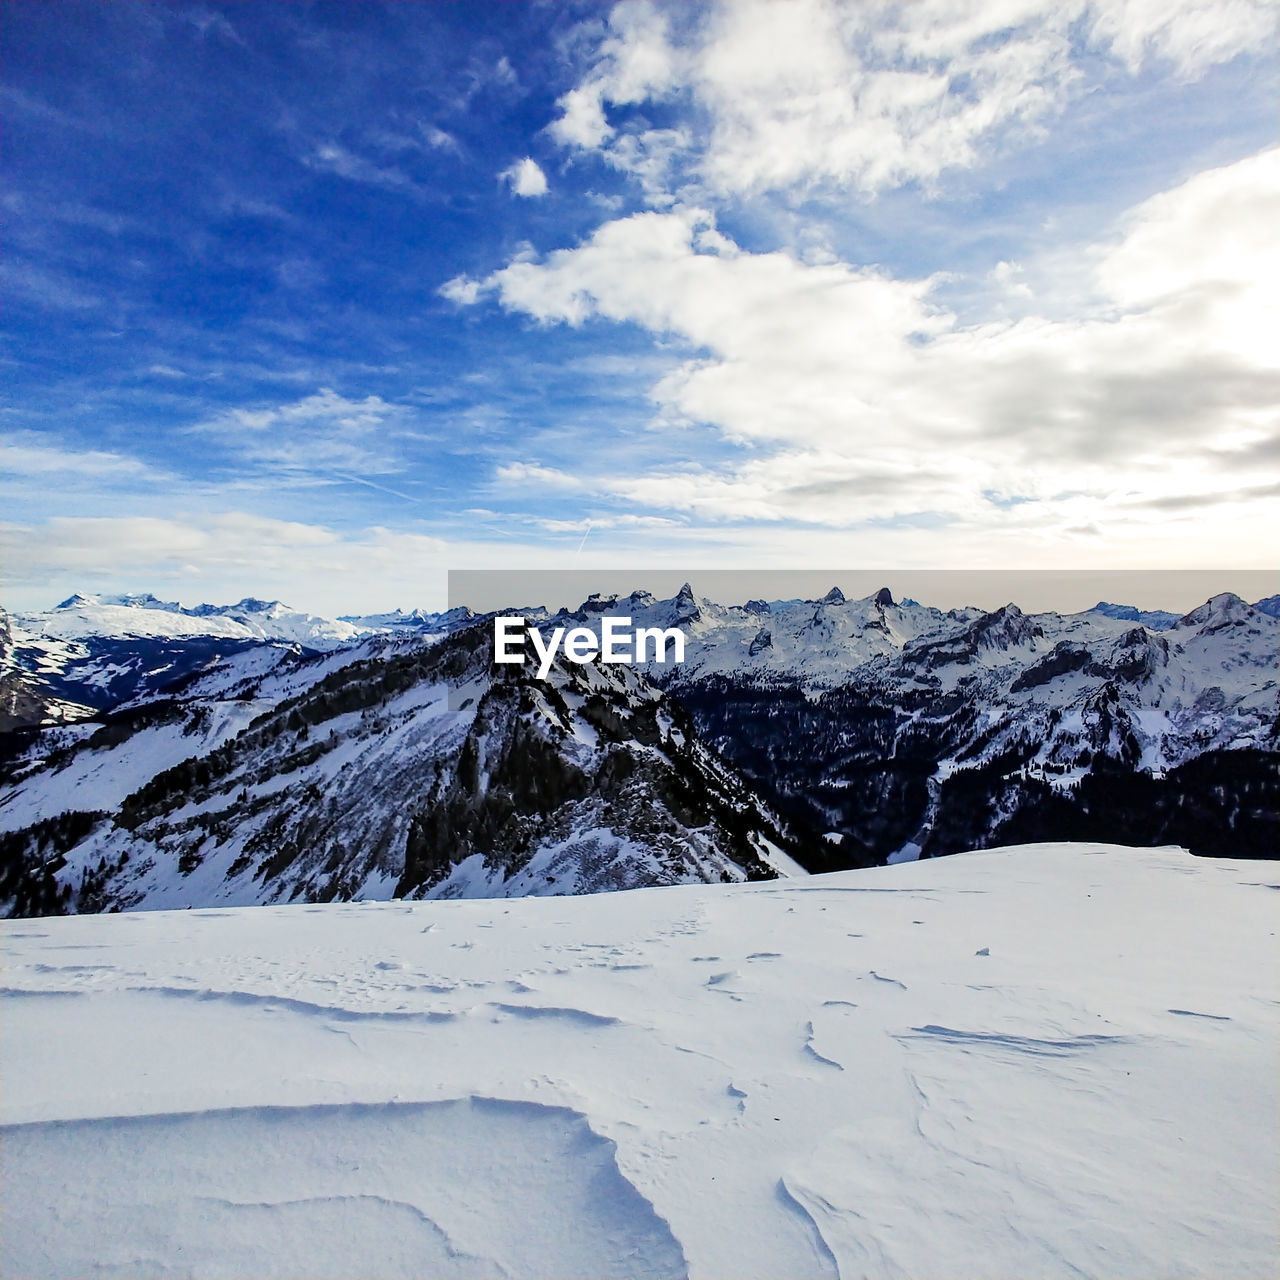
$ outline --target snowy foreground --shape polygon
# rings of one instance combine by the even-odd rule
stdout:
[[[1275,1276],[1278,1263],[1278,863],[1195,860],[1182,851],[1050,844],[800,880],[542,899],[329,905],[147,913],[5,922],[1,1057],[3,1276],[822,1277]]]

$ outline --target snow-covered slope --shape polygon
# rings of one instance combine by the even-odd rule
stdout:
[[[36,726],[62,724],[86,718],[94,712],[92,707],[62,696],[46,676],[40,661],[32,661],[29,650],[24,652],[23,635],[19,628],[17,636],[9,615],[0,608],[0,734]]]
[[[711,1277],[1273,1277],[1280,1262],[1276,925],[1280,864],[1195,860],[1182,852],[1091,845],[1030,847],[788,882],[672,888],[578,898],[305,906],[17,921],[2,924],[5,1028],[0,1044],[0,1140],[5,1212],[0,1269],[6,1276]]]

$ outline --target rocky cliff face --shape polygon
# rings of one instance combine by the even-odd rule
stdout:
[[[0,609],[0,733],[7,733],[16,729],[38,726],[44,722],[48,707],[47,690],[42,690],[30,674],[16,664],[15,649],[8,615]]]

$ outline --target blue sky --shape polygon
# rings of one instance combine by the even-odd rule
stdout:
[[[42,608],[74,590],[150,590],[189,602],[268,594],[324,613],[441,603],[447,568],[600,565],[1161,568],[1271,565],[1280,510],[1275,227],[1280,221],[1275,8],[1252,0],[843,4],[232,3],[7,0],[1,11],[4,604]]]

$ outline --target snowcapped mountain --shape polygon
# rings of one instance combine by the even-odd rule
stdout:
[[[159,600],[152,594],[104,596],[76,594],[46,613],[5,616],[5,633],[0,636],[7,692],[3,712],[6,729],[72,723],[139,697],[152,696],[229,655],[264,644],[324,652],[350,645],[377,629],[299,612],[279,603],[248,598],[229,606],[203,604],[191,608]]]
[[[15,622],[32,635],[59,640],[145,638],[205,637],[298,644],[311,649],[326,650],[350,643],[369,629],[338,620],[326,619],[294,610],[279,602],[245,598],[236,604],[221,606],[202,604],[188,609],[175,602],[165,602],[148,593],[141,595],[74,595],[45,614],[15,615]]]
[[[1056,835],[1095,839],[1108,811],[1115,830],[1138,843],[1170,840],[1220,851],[1228,837],[1263,857],[1277,839],[1277,678],[1280,661],[1276,619],[1229,594],[1214,598],[1160,632],[1100,612],[1025,615],[1013,604],[989,613],[966,609],[945,615],[880,593],[865,601],[788,605],[761,618],[724,620],[705,640],[709,652],[666,679],[693,716],[701,735],[738,768],[783,814],[838,835],[847,858],[869,862]],[[751,626],[770,633],[769,646],[743,644]],[[799,649],[799,658],[781,664],[775,654]]]
[[[338,621],[354,626],[362,631],[414,631],[424,633],[447,633],[471,622],[476,616],[472,610],[464,606],[437,613],[430,613],[417,608],[406,612],[398,608],[393,611],[363,615],[342,615]]]
[[[646,592],[624,597],[594,597],[574,612],[564,612],[548,620],[548,625],[569,619],[598,631],[600,617],[606,614],[631,616],[635,627],[681,627],[690,641],[677,678],[687,683],[717,675],[800,684],[813,688],[839,686],[872,659],[899,653],[907,642],[950,635],[981,615],[976,609],[945,612],[910,602],[895,603],[887,589],[863,600],[847,601],[837,587],[819,601],[752,601],[740,606],[727,606],[696,596],[688,583],[672,600],[656,600]],[[662,675],[657,666],[650,665],[651,674]]]
[[[720,605],[685,588],[673,598],[593,596],[574,611],[528,613],[540,627],[588,626],[621,613],[638,626],[681,626],[688,637],[685,663],[620,666],[557,660],[545,685],[530,667],[492,666],[493,615],[381,615],[374,630],[320,653],[296,643],[209,636],[42,641],[91,649],[82,672],[63,653],[39,678],[103,695],[92,721],[5,739],[12,772],[0,802],[0,897],[12,912],[365,897],[539,894],[835,869],[1033,839],[1104,837],[1264,857],[1278,843],[1277,618],[1222,594],[1161,630],[1098,608],[1073,615],[933,608],[889,594]],[[231,613],[276,617],[282,607],[254,602],[196,613],[146,598],[120,604],[74,602],[68,612],[111,609],[205,625],[236,623]],[[10,663],[13,706],[35,697],[23,669]],[[111,645],[136,646],[109,682]]]
[[[1150,630],[1164,630],[1174,625],[1179,619],[1181,615],[1167,611],[1157,610],[1142,611],[1133,606],[1099,602],[1090,612],[1125,621],[1137,622]]]

